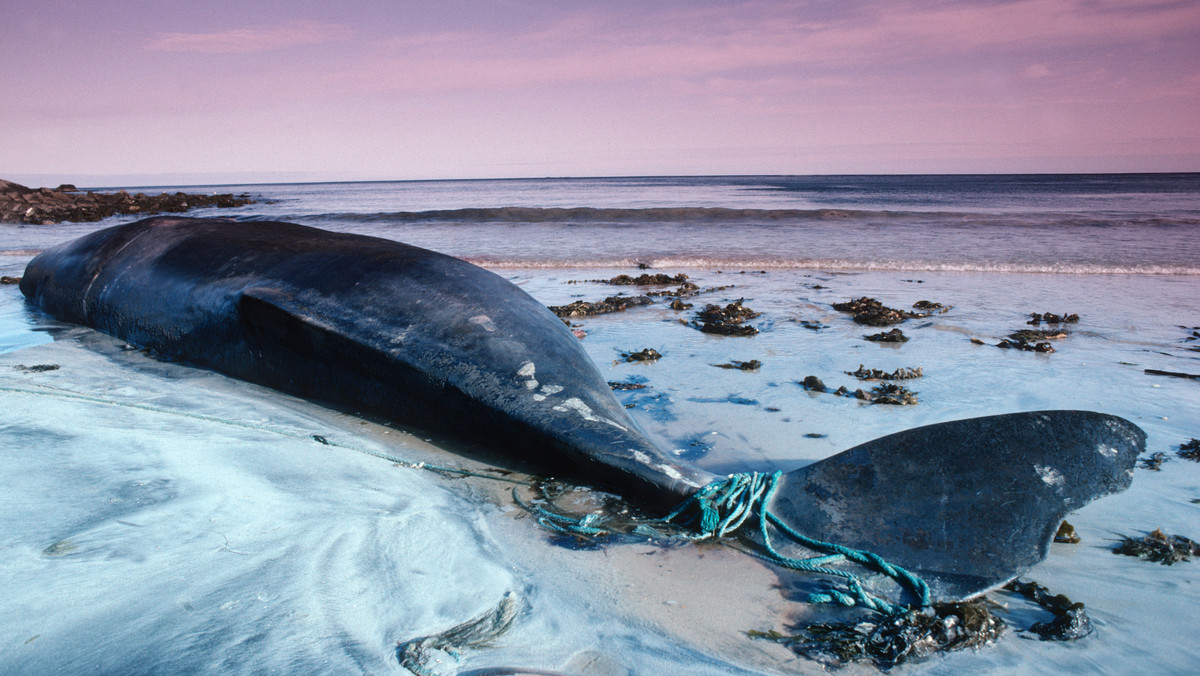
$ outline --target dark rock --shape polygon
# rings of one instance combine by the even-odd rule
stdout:
[[[22,278],[18,276],[0,276],[0,284],[9,285],[15,284],[19,284]]]
[[[648,386],[642,383],[622,382],[610,382],[607,383],[612,390],[623,391],[639,390],[647,388]]]

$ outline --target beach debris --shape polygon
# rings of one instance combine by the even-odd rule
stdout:
[[[1083,603],[1071,601],[1067,596],[1060,594],[1054,595],[1044,586],[1032,581],[1024,582],[1013,580],[1003,588],[1022,595],[1053,614],[1053,619],[1049,622],[1032,624],[1025,632],[1045,641],[1066,641],[1077,640],[1093,633],[1093,627]]]
[[[687,275],[682,273],[672,276],[661,273],[654,274],[642,274],[637,277],[633,277],[624,274],[605,280],[598,280],[605,284],[616,285],[655,286],[677,285],[689,284]]]
[[[697,314],[696,320],[691,325],[703,332],[722,335],[739,336],[750,336],[759,333],[756,327],[744,324],[747,320],[759,317],[760,313],[744,306],[744,299],[740,299],[723,307],[715,304],[709,304]]]
[[[1191,327],[1181,326],[1180,328],[1191,331],[1191,335],[1184,338],[1182,342],[1191,342],[1200,341],[1200,327]],[[1192,351],[1200,351],[1200,345],[1195,345],[1187,348]]]
[[[1080,321],[1079,315],[1072,313],[1063,313],[1062,315],[1051,313],[1030,313],[1031,318],[1026,324],[1037,326],[1044,322],[1048,324],[1077,323]]]
[[[828,389],[818,376],[810,375],[804,378],[801,384],[805,390],[819,392],[827,392]]]
[[[426,676],[434,673],[431,668],[448,657],[457,662],[461,651],[468,648],[475,649],[490,647],[495,640],[509,630],[520,612],[522,604],[515,593],[510,591],[506,593],[496,607],[474,618],[440,633],[397,643],[396,656],[401,667],[419,676]]]
[[[1159,471],[1161,470],[1161,465],[1169,459],[1164,452],[1156,452],[1139,459],[1141,468],[1146,470]]]
[[[926,300],[921,300],[914,304],[913,308],[921,312],[911,312],[892,308],[885,306],[878,300],[868,297],[862,297],[841,303],[835,303],[831,306],[836,310],[853,314],[853,320],[857,323],[870,326],[887,326],[897,324],[911,318],[926,318],[933,315],[946,312],[949,308],[941,304]]]
[[[1193,374],[1181,372],[1175,372],[1152,369],[1143,369],[1145,374],[1163,376],[1200,380],[1200,374]]]
[[[1068,333],[1065,329],[1041,330],[1022,329],[1011,334],[997,343],[996,347],[1008,349],[1010,348],[1045,353],[1052,353],[1056,350],[1048,341],[1061,339],[1066,337]]]
[[[624,311],[632,307],[651,304],[655,301],[644,295],[639,296],[612,296],[596,302],[576,301],[564,306],[549,306],[550,311],[561,318],[590,316]]]
[[[873,388],[869,394],[869,402],[876,404],[903,405],[914,405],[918,403],[917,398],[915,393],[897,384],[885,382]]]
[[[925,316],[929,316],[933,314],[943,314],[949,311],[954,306],[946,306],[940,303],[926,300],[919,300],[911,306],[917,310],[927,313]]]
[[[0,179],[0,222],[47,225],[64,221],[81,222],[93,222],[118,214],[131,214],[148,215],[158,213],[179,213],[202,207],[215,207],[226,208],[244,206],[254,202],[246,192],[236,196],[232,194],[186,194],[180,191],[173,194],[148,195],[140,192],[132,195],[123,189],[115,193],[79,192],[73,185],[64,184],[55,189],[43,187],[35,189]]]
[[[740,361],[732,359],[730,363],[722,364],[713,364],[717,367],[727,369],[733,369],[745,371],[758,371],[761,366],[761,362],[758,360]]]
[[[1188,538],[1177,535],[1167,535],[1160,529],[1156,529],[1147,535],[1141,538],[1125,536],[1113,550],[1113,554],[1119,554],[1141,558],[1166,565],[1171,565],[1183,561],[1190,561],[1190,557],[1200,555],[1200,545]]]
[[[61,366],[57,364],[37,364],[29,366],[19,364],[13,366],[14,370],[25,373],[40,373],[57,370],[61,368]]]
[[[877,369],[866,369],[861,363],[856,371],[845,373],[861,380],[900,380],[920,378],[923,377],[923,371],[921,367],[911,368],[898,368],[890,373]]]
[[[864,339],[873,342],[896,343],[904,343],[910,339],[898,328],[893,328],[892,330],[875,334],[864,336]]]
[[[21,280],[21,276],[0,276],[0,285],[12,285],[19,284]]]
[[[852,392],[847,387],[843,386],[831,391],[820,378],[814,375],[808,375],[800,383],[805,390],[809,391],[832,394],[836,396],[855,398],[859,400],[875,404],[906,405],[914,405],[918,403],[916,393],[894,383],[882,383],[868,392],[858,388]]]
[[[993,614],[986,600],[936,604],[897,616],[851,622],[816,623],[797,628],[797,634],[786,635],[776,631],[747,631],[751,638],[772,641],[786,646],[797,654],[831,667],[843,666],[852,662],[869,662],[881,670],[887,670],[906,662],[916,662],[938,653],[980,648],[993,642],[1004,633],[1006,625]]]
[[[860,324],[872,326],[886,326],[901,323],[912,314],[884,306],[880,301],[867,297],[861,297],[847,302],[835,303],[831,306],[837,311],[851,313],[855,322]]]
[[[622,360],[626,362],[651,362],[659,359],[663,356],[652,348],[645,348],[637,352],[621,352]]]
[[[1072,524],[1064,520],[1060,525],[1054,536],[1053,541],[1057,543],[1072,544],[1077,544],[1081,542],[1081,538],[1077,533]]]
[[[1193,438],[1189,441],[1181,444],[1177,452],[1178,456],[1185,459],[1200,462],[1200,440]]]
[[[615,391],[628,391],[645,389],[649,386],[643,383],[631,382],[617,382],[609,381],[608,384],[611,389]]]

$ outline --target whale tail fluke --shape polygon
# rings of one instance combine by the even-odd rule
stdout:
[[[1085,411],[1038,411],[953,421],[911,429],[877,439],[779,477],[768,508],[774,518],[808,537],[872,553],[917,575],[928,584],[934,601],[961,601],[1003,585],[1045,558],[1054,535],[1064,516],[1096,498],[1128,488],[1137,457],[1144,449],[1145,433],[1133,423],[1115,416]]]

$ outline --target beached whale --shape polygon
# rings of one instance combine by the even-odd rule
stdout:
[[[691,495],[719,477],[679,462],[660,450],[639,430],[570,331],[548,309],[502,277],[458,259],[398,242],[278,222],[160,217],[104,229],[43,252],[30,262],[19,287],[29,300],[53,317],[95,328],[154,351],[287,392],[386,417],[412,427],[455,435],[555,472],[567,471],[648,503],[670,504]],[[778,480],[770,510],[790,526],[812,537],[872,551],[926,578],[936,599],[961,599],[1003,584],[1042,559],[1061,517],[1095,497],[1127,488],[1145,436],[1139,428],[1118,417],[1083,411],[1041,411],[950,422],[896,433],[786,474]]]

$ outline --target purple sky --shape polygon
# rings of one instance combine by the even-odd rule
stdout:
[[[813,2],[585,1],[308,1],[157,2],[5,2],[0,50],[0,177],[34,184],[323,180],[617,175],[1138,171],[1200,171],[1200,3],[1195,0],[996,0],[992,1],[844,0]]]

